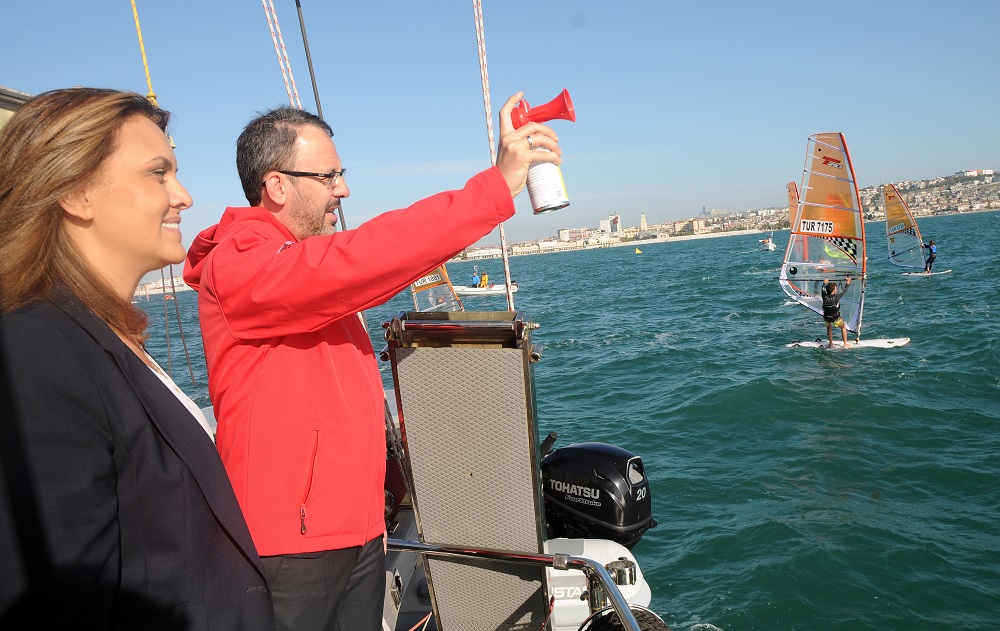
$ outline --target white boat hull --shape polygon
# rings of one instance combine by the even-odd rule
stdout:
[[[455,292],[461,296],[478,296],[505,295],[506,291],[505,285],[492,285],[488,287],[454,286]],[[515,293],[519,290],[517,284],[512,284],[511,289],[512,293]]]

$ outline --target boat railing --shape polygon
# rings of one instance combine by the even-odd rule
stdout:
[[[599,586],[625,628],[631,631],[641,630],[627,603],[607,569],[599,563],[590,559],[563,554],[526,553],[506,550],[465,548],[428,544],[413,541],[389,538],[387,542],[388,548],[400,551],[416,552],[431,556],[469,558],[488,560],[540,567],[550,567],[557,570],[578,570],[584,572],[591,587],[590,599],[593,610],[595,604],[603,605],[600,594],[595,594],[595,587]]]

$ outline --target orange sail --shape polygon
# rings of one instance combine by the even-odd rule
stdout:
[[[855,282],[842,290],[841,313],[850,331],[860,335],[863,309],[866,266],[865,225],[853,166],[843,133],[824,133],[810,136],[807,145],[806,161],[796,210],[793,215],[790,237],[778,282],[789,297],[818,313],[822,313],[822,286],[825,280],[839,282],[849,277]],[[789,185],[789,199],[793,194]]]
[[[890,183],[883,186],[882,191],[885,207],[888,258],[891,263],[897,266],[921,270],[925,268],[925,256],[922,238],[915,219],[910,210],[894,185]]]
[[[460,311],[464,308],[450,281],[445,265],[440,265],[429,272],[412,284],[411,289],[415,311]]]

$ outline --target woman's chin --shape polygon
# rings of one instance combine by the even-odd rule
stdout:
[[[177,247],[172,248],[168,248],[161,252],[159,265],[155,268],[148,271],[153,271],[156,269],[160,269],[169,265],[176,265],[184,262],[186,255],[186,251],[182,245],[178,244]]]

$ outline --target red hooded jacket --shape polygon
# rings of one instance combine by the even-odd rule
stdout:
[[[199,234],[188,252],[183,279],[198,291],[199,312],[209,376],[209,390],[217,421],[217,445],[258,551],[263,556],[332,550],[361,545],[383,534],[385,446],[383,387],[370,339],[356,313],[383,303],[427,272],[485,235],[515,212],[509,188],[496,167],[474,176],[462,190],[437,194],[405,209],[387,212],[352,230],[298,240],[263,207],[227,208],[220,222]]]

